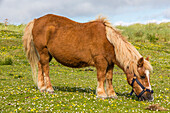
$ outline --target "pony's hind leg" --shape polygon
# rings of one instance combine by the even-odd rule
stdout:
[[[39,88],[40,92],[44,92],[46,90],[46,86],[44,81],[44,77],[42,69],[42,66],[40,62],[38,62],[38,90]]]
[[[43,73],[39,76],[37,77],[39,77],[38,80],[40,79],[40,82],[42,77],[42,81],[44,77],[44,82],[41,83],[43,84],[44,83],[46,91],[50,93],[53,93],[54,91],[52,87],[52,86],[49,75],[49,63],[52,57],[51,56],[49,53],[47,48],[44,48],[40,53],[39,51],[40,55],[40,61],[42,72]],[[44,87],[42,87],[42,90],[44,90]],[[41,89],[40,90],[41,92]]]
[[[117,98],[117,96],[113,88],[112,82],[113,74],[113,70],[114,64],[113,64],[109,66],[108,66],[106,74],[106,91],[108,98]]]
[[[54,93],[54,91],[52,87],[52,86],[49,75],[49,62],[48,64],[44,64],[42,65],[43,73],[45,81],[46,87],[46,91],[50,93]]]

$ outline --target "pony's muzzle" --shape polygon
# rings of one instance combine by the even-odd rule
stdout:
[[[141,101],[148,100],[149,101],[153,101],[154,99],[153,94],[149,92],[147,92],[143,94],[139,99]]]

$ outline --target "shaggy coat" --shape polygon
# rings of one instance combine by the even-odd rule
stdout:
[[[133,78],[133,75],[136,74],[139,78],[140,82],[146,87],[150,87],[149,76],[142,80],[140,78],[140,76],[146,75],[145,70],[152,70],[152,67],[148,61],[143,59],[143,58],[135,48],[122,36],[120,32],[113,27],[105,18],[100,17],[93,21],[85,23],[80,23],[76,22],[64,17],[49,14],[32,21],[26,26],[25,32],[23,38],[23,42],[27,56],[30,62],[32,68],[34,81],[39,83],[37,84],[41,92],[45,91],[52,92],[54,91],[51,84],[49,74],[49,63],[53,57],[60,63],[64,65],[69,67],[78,68],[88,66],[95,66],[97,70],[97,80],[98,84],[96,94],[97,92],[97,96],[102,98],[111,97],[115,98],[116,94],[113,89],[112,83],[113,71],[114,64],[118,65],[125,73],[127,76],[128,83],[130,84]],[[142,89],[135,83],[134,91],[137,95]],[[36,64],[38,64],[38,81],[36,79]],[[106,90],[103,88],[106,81]]]

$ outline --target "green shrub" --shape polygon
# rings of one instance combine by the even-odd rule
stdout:
[[[148,33],[147,35],[147,39],[151,42],[156,42],[159,38],[154,34],[150,34]]]
[[[0,65],[12,65],[13,63],[13,62],[12,58],[8,57],[3,60],[1,58],[0,63]]]
[[[135,35],[137,37],[143,37],[144,33],[142,30],[140,30],[136,32]]]

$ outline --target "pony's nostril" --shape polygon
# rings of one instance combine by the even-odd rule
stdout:
[[[150,93],[149,93],[145,96],[147,96],[147,100],[149,101],[153,101],[154,99],[152,94]]]
[[[140,101],[144,101],[145,99],[142,95],[141,98],[139,98]]]
[[[152,94],[151,93],[147,93],[146,97],[147,95],[147,98],[151,98],[152,96]]]
[[[147,94],[147,98],[150,99],[151,97],[151,95],[149,94]]]

